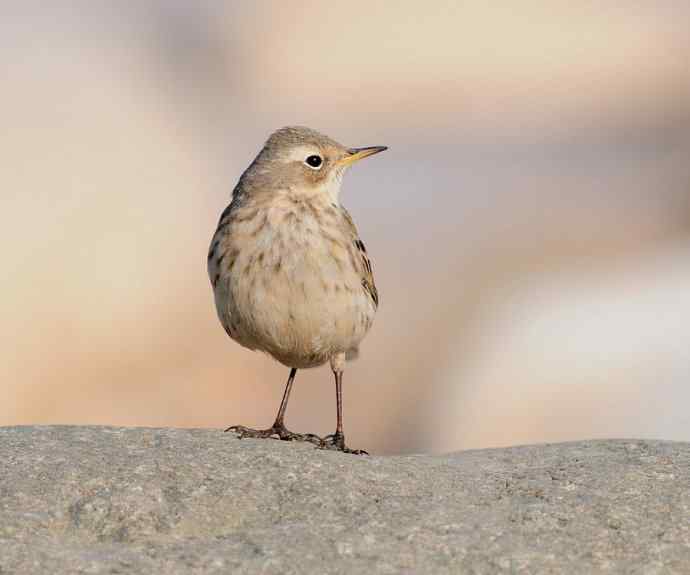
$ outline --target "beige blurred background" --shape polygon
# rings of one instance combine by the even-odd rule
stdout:
[[[306,124],[352,146],[387,144],[390,151],[350,171],[342,193],[372,256],[382,302],[374,328],[345,376],[345,429],[351,445],[380,453],[434,451],[599,437],[652,437],[690,441],[690,31],[690,4],[681,1],[617,2],[523,1],[505,4],[478,2],[232,2],[164,0],[130,3],[85,1],[53,2],[3,1],[0,5],[0,425],[51,423],[223,427],[235,422],[264,427],[272,422],[288,370],[229,341],[216,318],[205,268],[208,242],[238,177],[271,131],[286,124]],[[288,413],[288,426],[298,431],[331,433],[335,420],[334,389],[328,368],[300,372]]]

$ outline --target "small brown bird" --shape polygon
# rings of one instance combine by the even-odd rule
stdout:
[[[213,287],[217,312],[221,323],[230,337],[246,348],[264,351],[291,370],[273,427],[258,431],[242,426],[231,426],[225,431],[235,431],[241,437],[277,437],[284,440],[310,441],[322,447],[353,453],[364,453],[346,447],[342,423],[342,378],[346,360],[356,356],[359,344],[371,327],[379,300],[368,255],[349,214],[339,201],[342,177],[347,167],[359,160],[387,149],[383,146],[347,148],[326,136],[305,127],[285,127],[272,134],[256,158],[242,175],[233,192],[231,203],[222,214],[208,252],[208,272]],[[315,435],[294,433],[285,428],[284,419],[291,389],[298,369],[320,366],[330,361],[336,384],[337,423],[335,433],[322,439]]]

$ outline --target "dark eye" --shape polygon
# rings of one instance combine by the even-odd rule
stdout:
[[[310,167],[314,169],[318,169],[322,164],[323,162],[322,158],[318,155],[311,155],[306,158],[305,163]]]

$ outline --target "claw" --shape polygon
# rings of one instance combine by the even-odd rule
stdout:
[[[370,455],[365,450],[353,450],[346,446],[344,436],[342,433],[337,432],[324,437],[320,446],[321,449],[334,450],[356,455]]]
[[[273,438],[285,441],[302,441],[311,443],[321,447],[323,441],[320,437],[314,434],[300,434],[289,431],[284,425],[274,424],[274,426],[268,429],[258,430],[239,425],[234,425],[227,428],[224,432],[233,432],[237,435],[239,439],[250,438]]]
[[[246,437],[255,438],[263,438],[270,437],[276,430],[272,429],[274,428],[263,430],[257,430],[245,427],[246,426],[234,425],[236,426],[231,426],[226,429],[225,428],[225,432],[233,432],[237,434],[238,438],[242,439]]]

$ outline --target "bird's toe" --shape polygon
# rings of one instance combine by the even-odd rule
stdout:
[[[320,446],[322,449],[338,451],[351,454],[360,455],[370,455],[366,451],[357,449],[357,450],[349,448],[346,444],[344,434],[337,432],[324,437]]]

